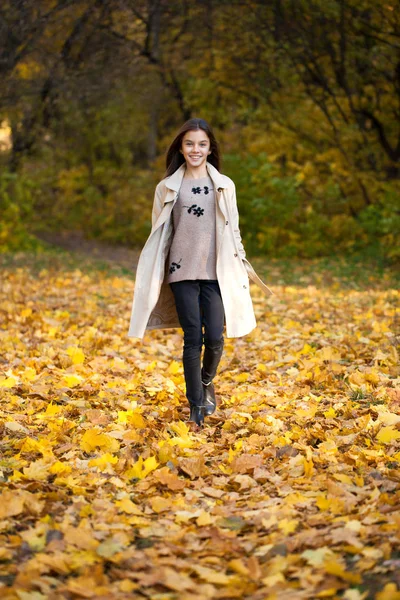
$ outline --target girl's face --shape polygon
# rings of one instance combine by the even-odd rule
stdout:
[[[209,137],[204,130],[200,129],[186,132],[182,139],[181,147],[181,151],[185,159],[187,165],[194,169],[205,165],[208,155],[211,154]]]

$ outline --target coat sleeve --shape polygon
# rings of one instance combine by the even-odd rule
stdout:
[[[162,200],[161,187],[160,182],[156,187],[155,192],[152,211],[152,226],[153,228],[162,210],[163,206]]]
[[[246,252],[245,252],[241,237],[239,225],[239,215],[237,205],[236,194],[236,190],[234,182],[232,182],[233,188],[231,192],[231,201],[232,199],[231,205],[233,224],[233,229],[237,244],[240,257],[243,259],[246,257]]]

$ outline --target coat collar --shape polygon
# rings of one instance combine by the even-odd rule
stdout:
[[[166,187],[173,190],[177,192],[179,191],[186,168],[186,163],[183,163],[173,174],[166,178],[165,183]],[[212,180],[214,184],[216,189],[223,188],[227,187],[223,176],[212,164],[207,161],[206,164],[207,171]]]

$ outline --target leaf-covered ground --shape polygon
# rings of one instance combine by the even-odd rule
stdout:
[[[1,402],[0,425],[0,598],[24,600],[92,598],[106,599],[135,598],[198,600],[239,598],[288,600],[326,598],[400,600],[400,459],[399,294],[388,276],[369,274],[363,284],[350,286],[330,272],[297,273],[298,284],[285,282],[283,273],[273,269],[268,280],[277,295],[268,298],[251,288],[259,325],[247,338],[227,339],[216,385],[221,406],[202,431],[188,426],[181,356],[182,337],[179,330],[148,333],[143,342],[126,338],[133,290],[132,277],[123,272],[81,267],[62,259],[42,264],[21,259],[3,260],[0,299],[0,394]]]

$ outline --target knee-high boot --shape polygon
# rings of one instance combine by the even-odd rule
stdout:
[[[216,408],[216,402],[214,385],[212,381],[216,374],[219,363],[223,352],[224,343],[223,340],[215,343],[205,345],[205,348],[203,358],[203,366],[201,372],[201,376],[204,392],[204,411],[205,415],[210,415],[214,413]]]
[[[202,425],[205,413],[204,410],[204,396],[203,387],[201,379],[200,359],[201,353],[201,346],[193,346],[185,344],[183,352],[183,363],[186,388],[186,395],[188,399],[190,408],[190,415],[189,420],[194,422],[198,425]]]

